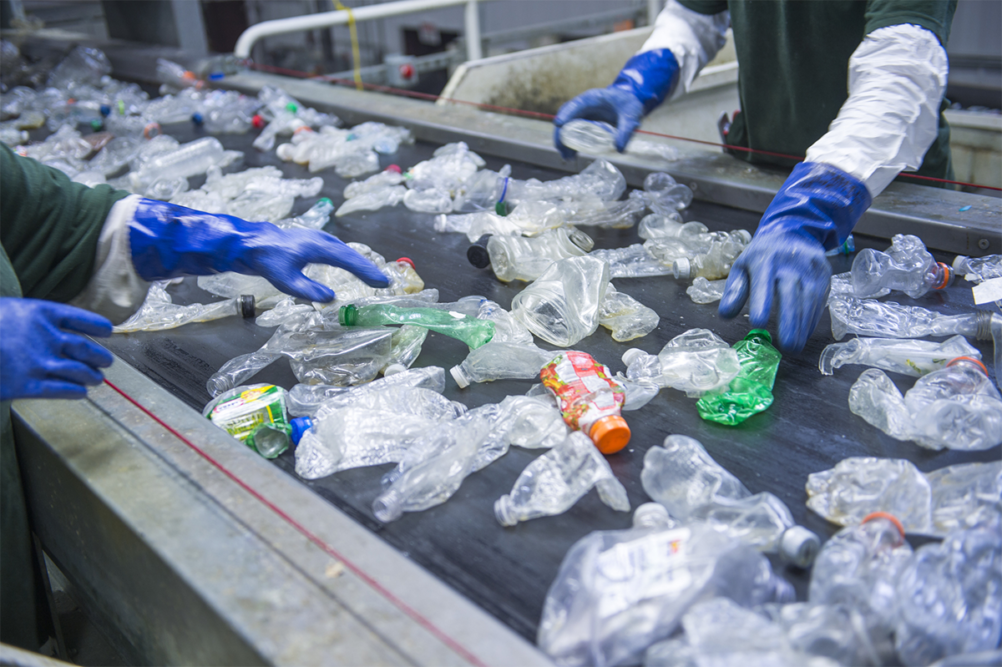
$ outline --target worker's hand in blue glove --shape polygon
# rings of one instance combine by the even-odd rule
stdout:
[[[36,299],[0,298],[0,400],[4,401],[22,398],[81,398],[86,396],[86,385],[99,385],[104,377],[98,369],[110,366],[114,358],[109,351],[80,334],[103,337],[111,336],[112,324],[106,318],[88,311],[59,303]]]
[[[767,325],[774,301],[778,294],[779,326],[779,348],[790,353],[800,351],[815,328],[825,307],[832,272],[824,251],[837,247],[847,238],[861,215],[871,203],[871,196],[863,183],[851,175],[832,166],[820,163],[801,163],[795,168],[766,211],[751,242],[732,267],[719,308],[719,314],[725,318],[734,318],[748,299],[750,324],[759,329]]]
[[[249,222],[232,216],[206,213],[159,201],[144,199],[139,202],[130,227],[130,244],[133,263],[139,275],[147,281],[171,278],[183,275],[204,275],[228,271],[264,277],[283,292],[307,300],[325,302],[334,301],[335,295],[331,289],[306,277],[301,271],[309,263],[325,264],[348,270],[372,287],[387,287],[391,282],[373,263],[332,235],[316,230],[285,230],[266,222]]]
[[[644,116],[652,110],[669,95],[676,82],[679,69],[678,61],[669,49],[657,49],[636,55],[628,61],[612,85],[607,87],[588,90],[563,105],[554,120],[554,144],[564,159],[571,159],[576,153],[562,144],[560,133],[562,126],[573,119],[597,120],[606,122],[616,127],[615,145],[619,153],[623,151]]]

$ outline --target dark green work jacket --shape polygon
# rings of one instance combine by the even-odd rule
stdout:
[[[740,113],[735,116],[726,139],[727,144],[804,157],[808,148],[824,135],[848,97],[848,60],[867,35],[878,29],[901,24],[914,24],[933,32],[945,49],[957,0],[679,0],[680,4],[700,14],[710,15],[729,10],[739,69]],[[948,124],[942,112],[950,105],[945,98],[941,102],[938,134],[916,174],[941,178],[951,178]],[[737,151],[736,156],[747,161],[792,166],[795,162]]]
[[[90,188],[72,181],[63,173],[30,159],[18,157],[5,145],[0,146],[0,296],[33,298],[69,301],[82,291],[94,270],[98,240],[105,220],[114,203],[129,194],[106,186]],[[11,427],[10,404],[0,403],[0,641],[36,651],[44,639],[37,634],[36,602],[28,521]],[[7,323],[0,321],[0,337]]]

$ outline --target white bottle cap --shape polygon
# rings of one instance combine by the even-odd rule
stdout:
[[[796,525],[783,532],[780,541],[779,550],[781,557],[792,564],[805,569],[812,563],[820,548],[820,540],[816,534],[801,526]]]
[[[639,505],[636,509],[633,516],[633,526],[636,528],[653,528],[669,526],[672,522],[669,512],[664,506],[656,502],[649,502]]]
[[[622,360],[624,364],[628,366],[636,359],[646,353],[638,348],[629,348],[622,356]]]
[[[292,161],[296,148],[292,143],[286,143],[278,146],[276,152],[277,157],[284,161]]]
[[[957,255],[952,263],[952,268],[959,272],[963,264],[968,258],[967,256]]]
[[[461,366],[457,365],[450,369],[450,373],[460,388],[464,389],[468,387],[470,383]]]
[[[676,279],[686,280],[690,277],[691,271],[691,266],[689,260],[686,258],[681,258],[673,261],[673,274]]]
[[[383,376],[388,377],[405,371],[408,369],[402,364],[398,363],[394,363],[386,367],[383,371]]]

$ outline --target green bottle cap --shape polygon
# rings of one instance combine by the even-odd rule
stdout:
[[[495,209],[496,214],[503,217],[507,216],[509,212],[507,202],[504,201],[496,202]]]
[[[298,105],[292,102],[291,102],[286,105],[286,109],[289,111],[293,113],[297,113],[298,111]]]
[[[353,326],[357,322],[358,316],[358,309],[353,305],[348,305],[340,308],[338,313],[339,324],[343,326]]]
[[[771,344],[772,340],[771,336],[767,330],[763,329],[752,329],[745,337],[746,340],[755,337],[759,337],[764,338],[767,342]]]
[[[99,131],[103,125],[103,120],[95,119],[90,122],[90,127],[95,131]]]
[[[332,202],[329,198],[325,197],[318,200],[317,204],[325,203],[329,204],[332,204]]]

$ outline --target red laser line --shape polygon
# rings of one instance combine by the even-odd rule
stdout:
[[[484,663],[423,616],[393,594],[360,568],[237,476],[202,449],[166,423],[117,386],[105,378],[105,383],[124,398],[185,444],[213,466],[264,505],[330,556],[343,563],[352,572],[408,616],[425,628],[467,661],[479,667],[487,667]]]
[[[463,100],[448,98],[437,95],[363,82],[362,87],[369,90],[430,101],[444,101],[456,104],[473,106],[482,109],[551,121],[555,116],[550,114]],[[637,133],[675,140],[722,148],[729,150],[769,156],[803,162],[805,157],[740,146],[731,145],[638,129]],[[281,74],[353,87],[357,86],[356,82],[325,75],[312,75],[308,73],[290,69],[244,61],[243,64],[249,68]],[[985,189],[997,191],[1002,191],[1002,187],[998,187],[907,173],[899,173],[899,177]]]

